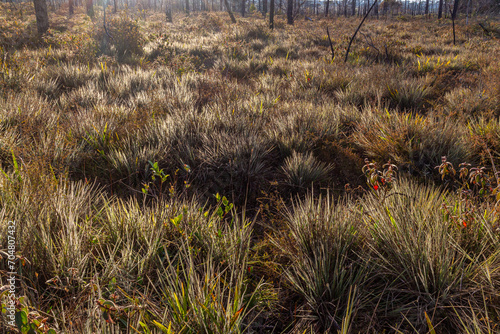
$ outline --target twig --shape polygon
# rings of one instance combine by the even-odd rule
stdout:
[[[361,31],[359,32],[365,39],[365,41],[367,44],[378,52],[379,55],[380,53],[379,49],[375,46],[372,39],[370,35],[366,35]]]

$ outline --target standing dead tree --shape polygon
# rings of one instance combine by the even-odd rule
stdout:
[[[361,27],[371,11],[377,3],[378,0],[375,0],[373,4],[371,6],[368,11],[365,15],[359,26],[357,28],[349,43],[345,56],[345,58],[344,62],[347,62],[348,57],[350,50],[351,45]]]
[[[331,40],[328,27],[327,28],[327,34],[330,47],[332,56],[332,63],[335,57],[333,45]]]
[[[270,25],[269,26],[272,31],[274,28],[274,14],[275,0],[270,0],[270,4],[269,13],[270,13],[269,20]]]

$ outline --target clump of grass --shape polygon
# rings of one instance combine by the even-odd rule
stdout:
[[[447,156],[450,161],[457,165],[461,162],[470,161],[471,143],[465,139],[465,129],[459,126],[456,121],[448,120],[439,120],[431,116],[422,116],[409,114],[405,115],[393,112],[381,112],[365,110],[365,113],[361,119],[353,137],[356,144],[371,158],[380,158],[386,161],[390,159],[395,163],[406,168],[411,172],[415,172],[424,175],[430,175],[434,167],[439,165],[442,156]]]
[[[296,188],[304,188],[309,186],[314,183],[318,184],[328,179],[329,173],[333,168],[333,165],[328,165],[319,161],[313,156],[312,152],[306,153],[298,153],[294,150],[291,156],[285,159],[282,169],[287,184]]]
[[[158,274],[157,288],[163,298],[166,309],[163,322],[172,325],[173,329],[182,333],[206,332],[229,333],[243,333],[250,325],[252,311],[259,304],[258,293],[263,286],[259,282],[255,287],[251,287],[246,279],[247,275],[249,244],[251,233],[250,225],[241,219],[234,216],[230,225],[224,224],[216,215],[208,216],[208,223],[202,234],[190,228],[179,241],[177,252],[173,254],[166,249],[173,249],[170,244],[164,244],[165,256],[165,262]],[[208,248],[201,248],[197,245],[196,240],[201,241]]]
[[[493,111],[495,102],[493,97],[488,95],[484,90],[476,89],[465,89],[461,87],[448,92],[444,95],[445,105],[444,103],[445,110],[448,114],[466,118],[475,117],[480,114],[494,116]]]
[[[316,331],[322,332],[332,330],[340,330],[340,323],[345,331],[352,324],[342,321],[354,317],[360,306],[362,295],[356,287],[360,287],[367,283],[371,273],[361,254],[362,244],[358,231],[360,227],[360,216],[354,211],[349,208],[350,204],[346,202],[335,204],[330,197],[316,199],[309,195],[304,201],[295,204],[293,210],[286,214],[286,220],[287,228],[279,240],[275,240],[276,245],[287,259],[289,264],[284,269],[286,280],[292,290],[299,296],[298,312],[296,312],[296,328],[302,330],[312,324]]]
[[[112,17],[108,19],[108,32],[107,34],[102,26],[97,32],[95,38],[101,45],[100,48],[101,53],[112,55],[115,54],[119,61],[123,61],[132,56],[139,56],[143,54],[144,37],[142,33],[139,29],[138,23],[127,16],[122,16],[120,17]],[[111,37],[108,36],[108,33]]]
[[[394,106],[398,107],[402,110],[421,110],[428,97],[430,96],[430,89],[423,83],[416,79],[410,79],[398,83],[396,86],[388,87],[388,92],[389,98]]]
[[[389,312],[388,317],[398,317],[404,315],[403,327],[409,326],[418,331],[427,330],[429,316],[436,329],[451,330],[460,328],[460,319],[471,311],[482,314],[486,296],[479,291],[487,286],[478,283],[485,257],[491,261],[497,261],[497,253],[488,251],[495,248],[498,240],[478,237],[481,247],[472,250],[463,248],[462,241],[465,228],[490,230],[492,220],[479,220],[477,225],[465,227],[457,224],[448,218],[447,211],[443,209],[444,203],[458,203],[457,199],[431,186],[420,186],[412,182],[402,181],[394,190],[393,195],[381,202],[378,196],[369,196],[364,199],[363,205],[370,213],[363,218],[366,224],[374,261],[378,269],[378,273],[388,286],[380,302],[389,304],[391,310],[397,310],[397,314]]]

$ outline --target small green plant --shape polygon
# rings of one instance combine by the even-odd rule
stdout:
[[[35,311],[30,311],[30,307],[28,305],[27,299],[24,295],[16,299],[15,304],[16,311],[15,312],[15,324],[18,331],[22,334],[56,334],[57,332],[47,324],[48,318],[41,315]],[[2,317],[5,309],[6,310],[7,305],[4,303],[1,303]],[[5,295],[9,292],[7,290],[0,294],[0,299],[3,299],[4,295]]]
[[[152,183],[155,184],[155,191],[156,189],[160,197],[161,196],[162,196],[163,185],[167,180],[170,176],[169,174],[165,174],[164,169],[160,169],[158,163],[159,162],[155,162],[149,161],[148,162],[150,166],[151,176]],[[150,188],[151,182],[148,182],[143,184],[143,188],[141,189],[144,195],[148,195]],[[159,179],[159,186],[158,184],[157,186],[155,182],[158,177]]]
[[[216,213],[218,217],[222,220],[226,217],[226,216],[233,208],[233,203],[230,203],[225,196],[220,196],[218,192],[215,196],[216,200],[217,200],[218,206]]]

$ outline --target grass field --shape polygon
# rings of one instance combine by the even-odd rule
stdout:
[[[366,20],[344,63],[345,49],[361,18],[317,18],[312,22],[298,18],[294,26],[285,25],[285,17],[278,14],[273,32],[259,13],[230,24],[227,13],[177,13],[169,24],[162,13],[130,10],[108,15],[109,36],[102,27],[102,6],[92,20],[79,7],[69,19],[67,6],[50,13],[50,30],[42,39],[37,36],[32,4],[0,4],[0,19],[0,289],[3,312],[0,331],[48,333],[498,333],[500,329],[500,174],[495,174],[500,165],[500,20],[481,17],[457,21],[455,46],[450,21],[405,16]],[[6,317],[9,288],[8,257],[16,256],[16,327]],[[326,30],[328,26],[334,52],[333,60]]]

